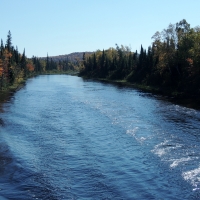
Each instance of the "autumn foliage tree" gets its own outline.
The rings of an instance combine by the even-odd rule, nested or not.
[[[2,39],[1,38],[0,51],[0,89],[3,90],[16,83],[20,83],[22,81],[26,78],[35,74],[41,74],[41,73],[55,70],[56,71],[61,71],[74,70],[75,68],[76,63],[72,63],[68,60],[64,60],[57,62],[55,61],[47,55],[47,59],[38,58],[34,56],[31,58],[27,58],[25,52],[25,48],[23,52],[24,53],[19,53],[18,48],[18,47],[15,48],[12,44],[12,37],[10,29],[8,32],[7,39],[5,45],[4,44]]]
[[[7,37],[6,43],[4,46],[3,41],[4,40],[1,40],[0,53],[0,89],[2,90],[15,83],[20,82],[23,78],[27,76],[32,72],[33,72],[35,68],[33,64],[31,62],[25,55],[25,49],[23,53],[24,54],[19,54],[17,46],[15,49],[12,45],[12,38],[11,33],[9,30]]]

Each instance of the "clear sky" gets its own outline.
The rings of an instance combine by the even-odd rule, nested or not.
[[[0,37],[5,43],[9,29],[12,35],[12,42],[14,46],[18,46],[19,51],[22,53],[25,47],[27,57],[37,56],[42,57],[47,55],[51,56],[67,54],[74,52],[96,51],[98,49],[102,50],[111,47],[115,47],[115,44],[130,46],[132,51],[139,50],[141,43],[145,49],[152,43],[151,38],[156,31],[161,31],[171,23],[173,24],[185,18],[192,28],[200,24],[200,0],[121,0],[8,0],[0,0]]]

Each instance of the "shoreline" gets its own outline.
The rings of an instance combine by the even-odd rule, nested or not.
[[[26,80],[23,81],[18,84],[15,84],[11,86],[9,86],[9,87],[5,89],[0,91],[0,103],[4,103],[4,102],[8,101],[8,100],[12,94],[13,94],[18,91],[22,88],[23,88],[26,83]]]

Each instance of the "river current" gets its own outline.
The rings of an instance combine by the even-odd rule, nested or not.
[[[79,77],[66,75],[44,75],[29,79],[24,87],[11,96],[9,100],[2,104],[0,115],[1,120],[0,135],[0,199],[18,199],[22,200],[35,199],[57,200],[62,199],[78,199],[83,200],[113,199],[200,199],[200,111],[175,105],[157,96],[137,90],[110,84],[85,80]]]

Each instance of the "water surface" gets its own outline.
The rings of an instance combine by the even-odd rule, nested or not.
[[[136,90],[92,81],[85,81],[79,77],[64,75],[45,75],[29,79],[25,87],[13,95],[9,101],[3,104],[1,115],[3,122],[0,128],[0,195],[5,199],[88,199],[200,199],[200,112],[196,110],[182,107],[163,100],[159,97]]]

